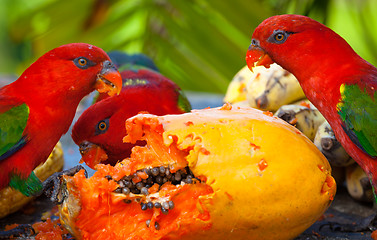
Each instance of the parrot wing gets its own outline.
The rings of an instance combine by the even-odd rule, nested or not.
[[[26,127],[29,115],[29,107],[25,103],[12,107],[1,113],[0,114],[0,161],[1,161],[9,157],[20,149],[25,145],[28,140],[26,135],[24,135],[24,131]]]
[[[15,153],[22,149],[23,146],[27,143],[29,139],[24,130],[25,130],[28,120],[30,111],[28,106],[24,103],[16,104],[12,106],[6,105],[0,106],[0,162],[11,157]],[[10,180],[9,185],[13,188],[18,190],[26,196],[30,196],[36,193],[39,193],[42,189],[42,184],[33,171],[25,178],[16,173],[12,174]]]
[[[188,99],[184,93],[181,89],[176,89],[178,97],[177,104],[179,109],[184,112],[190,112],[192,109],[192,107]]]
[[[375,101],[377,96],[376,95],[373,87],[368,87],[368,85],[364,85],[364,90],[359,85],[347,84],[342,84],[340,89],[341,93],[341,100],[337,106],[338,112],[342,121],[342,127],[350,139],[362,150],[373,158],[377,157],[377,105]]]

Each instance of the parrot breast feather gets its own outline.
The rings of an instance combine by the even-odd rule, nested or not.
[[[23,134],[25,127],[26,129],[27,122],[29,115],[29,107],[25,104],[21,104],[10,109],[0,114],[0,161],[6,159],[25,145],[27,141],[27,137]]]
[[[356,145],[366,153],[372,157],[377,157],[377,135],[375,130],[377,129],[377,106],[375,100],[377,96],[376,95],[372,96],[367,93],[365,88],[363,91],[358,85],[353,85],[343,84],[340,89],[341,95],[341,100],[337,106],[338,112],[343,122],[342,126],[345,132]]]

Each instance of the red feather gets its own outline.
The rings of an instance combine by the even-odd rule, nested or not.
[[[309,100],[315,105],[328,121],[333,129],[337,138],[352,158],[356,160],[359,164],[369,176],[376,191],[377,189],[377,160],[367,154],[353,143],[344,131],[341,125],[342,121],[338,113],[337,105],[341,99],[340,86],[343,84],[355,84],[359,85],[360,89],[367,89],[368,94],[372,96],[377,88],[377,69],[358,55],[345,40],[329,28],[322,24],[314,20],[304,16],[294,15],[281,15],[271,17],[263,21],[255,30],[252,37],[252,42],[246,55],[246,60],[249,68],[253,68],[263,54],[267,54],[273,62],[277,63],[296,76]],[[282,43],[275,42],[271,39],[277,31],[283,31],[288,34]]]
[[[120,95],[104,99],[100,97],[100,101],[90,107],[83,113],[75,124],[72,130],[72,138],[77,145],[81,145],[82,150],[84,144],[90,144],[90,150],[82,151],[83,159],[87,165],[93,168],[95,165],[104,160],[98,159],[105,154],[101,154],[100,149],[105,151],[108,159],[102,163],[109,163],[114,165],[116,162],[122,160],[130,155],[133,144],[123,143],[122,139],[126,135],[125,120],[143,111],[158,115],[173,114],[177,114],[185,112],[178,106],[178,100],[180,88],[173,82],[162,75],[156,72],[144,69],[136,71],[128,70],[121,72],[124,82],[124,86]],[[110,117],[108,131],[100,134],[96,133],[97,124],[102,120]],[[144,144],[142,141],[137,144]],[[136,84],[138,80],[140,84]],[[132,82],[133,84],[126,84]]]
[[[98,75],[101,71],[103,67],[103,62],[110,60],[106,53],[101,49],[92,45],[80,43],[75,43],[59,47],[48,52],[42,56],[28,68],[24,72],[16,81],[0,89],[0,114],[14,106],[22,103],[26,103],[30,110],[28,122],[23,134],[28,136],[29,142],[23,147],[11,156],[0,162],[0,189],[8,185],[11,174],[16,174],[26,178],[34,168],[45,161],[60,138],[68,129],[73,119],[78,105],[82,98],[94,90]],[[73,61],[76,57],[85,57],[94,64],[86,69],[81,69],[76,66]]]

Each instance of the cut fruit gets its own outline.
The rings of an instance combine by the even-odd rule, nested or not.
[[[61,221],[77,239],[237,239],[291,239],[300,234],[320,217],[330,204],[335,194],[336,184],[331,175],[331,169],[326,159],[312,143],[298,130],[281,120],[254,109],[233,108],[227,104],[223,108],[199,110],[186,114],[159,116],[142,113],[126,121],[127,135],[123,140],[133,143],[139,140],[145,140],[147,145],[134,147],[131,156],[114,166],[98,164],[96,173],[86,180],[83,171],[72,177],[65,177],[68,196],[60,209]]]

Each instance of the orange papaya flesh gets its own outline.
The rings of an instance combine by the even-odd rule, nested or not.
[[[161,188],[162,196],[158,196],[158,194],[151,195],[150,199],[154,199],[158,201],[171,199],[174,203],[174,208],[169,210],[168,214],[162,213],[161,208],[148,209],[143,211],[140,206],[140,201],[145,201],[142,196],[136,194],[133,196],[127,196],[123,194],[113,194],[113,189],[116,189],[111,180],[106,184],[99,181],[97,186],[93,181],[85,182],[85,178],[81,173],[76,175],[73,179],[75,187],[84,188],[92,192],[88,197],[81,197],[81,210],[85,214],[78,214],[72,228],[76,230],[69,229],[76,237],[84,239],[158,239],[168,235],[172,232],[178,236],[186,234],[190,231],[196,231],[198,228],[203,229],[210,227],[208,210],[207,212],[204,206],[198,209],[198,205],[202,205],[200,196],[205,195],[211,192],[210,188],[204,184],[200,183],[189,185],[184,185],[176,187],[171,184],[166,184]],[[98,194],[90,188],[100,186],[106,188],[107,194]],[[87,184],[79,184],[79,182],[84,182]],[[189,198],[191,201],[184,201]],[[78,233],[76,229],[80,229]]]
[[[80,199],[80,209],[75,213],[74,222],[68,228],[75,236],[79,236],[84,239],[101,239],[104,235],[109,239],[137,239],[142,236],[142,239],[159,239],[170,236],[176,238],[180,236],[199,229],[206,229],[211,226],[209,212],[203,204],[213,191],[211,187],[192,176],[188,180],[189,184],[173,179],[178,170],[181,178],[189,175],[186,170],[187,162],[185,158],[188,152],[178,150],[174,144],[167,146],[163,144],[161,132],[159,132],[160,125],[157,121],[149,124],[150,129],[144,129],[142,133],[136,127],[129,136],[137,136],[148,143],[146,147],[137,146],[133,148],[131,157],[113,166],[101,164],[97,165],[97,171],[92,178],[86,179],[83,171],[72,177],[66,177],[67,185],[71,199],[75,198]],[[152,176],[151,169],[155,167],[159,168],[164,165],[172,176],[163,184],[155,183],[148,188],[148,195],[141,194],[138,190],[125,194],[121,192],[120,181],[132,181],[134,185],[148,179],[148,173]],[[142,210],[141,206],[148,203],[153,203],[153,208]],[[72,220],[72,215],[67,218],[62,215],[62,221],[66,224]],[[165,203],[170,204],[169,209],[163,207]],[[162,205],[156,209],[156,203]],[[114,221],[118,224],[107,224]]]
[[[123,141],[132,143],[143,139],[147,145],[134,147],[130,158],[125,159],[114,166],[100,164],[96,166],[97,172],[90,178],[86,179],[82,171],[72,177],[65,177],[68,197],[63,204],[60,210],[61,221],[77,239],[228,239],[232,238],[255,239],[291,239],[298,235],[318,219],[331,203],[336,191],[336,185],[331,175],[331,168],[325,158],[311,142],[292,126],[263,112],[252,109],[233,109],[229,105],[219,109],[198,110],[188,114],[178,115],[157,116],[146,114],[138,115],[126,121],[127,135]],[[147,182],[154,170],[162,167],[169,173],[153,176],[153,181]],[[157,181],[157,177],[167,178],[171,174],[170,179]],[[140,182],[142,187],[136,188]],[[124,191],[131,184],[131,188]]]
[[[37,234],[35,237],[36,240],[46,240],[50,239],[57,240],[63,240],[62,235],[68,233],[66,229],[60,227],[59,223],[58,225],[59,220],[58,219],[52,220],[49,218],[46,220],[47,221],[34,223],[32,226],[33,228]]]

